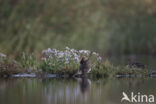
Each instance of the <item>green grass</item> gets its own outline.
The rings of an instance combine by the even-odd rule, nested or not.
[[[35,56],[32,54],[27,54],[23,52],[22,55],[17,57],[17,61],[23,66],[23,68],[28,70],[28,72],[35,72],[37,69],[37,60],[36,56]]]

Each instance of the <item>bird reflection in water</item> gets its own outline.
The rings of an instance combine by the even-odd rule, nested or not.
[[[87,78],[83,77],[85,78],[77,78],[77,82],[78,81],[80,86],[80,90],[83,96],[81,97],[83,97],[85,101],[89,98],[88,97],[90,90],[91,86],[90,88],[91,84],[91,80]]]

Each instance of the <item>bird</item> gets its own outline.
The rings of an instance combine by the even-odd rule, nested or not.
[[[80,66],[78,71],[77,74],[81,74],[84,75],[90,72],[91,70],[90,63],[90,59],[85,57],[82,57],[81,61],[80,59]]]
[[[91,70],[90,66],[90,62],[89,58],[83,57],[82,58],[80,62],[80,68],[79,69],[82,73],[83,74],[89,73]]]
[[[122,97],[121,102],[123,102],[125,100],[129,102],[131,102],[126,93],[125,92],[121,93],[123,94],[123,99]]]
[[[138,62],[133,62],[129,60],[128,65],[130,68],[135,68],[133,67],[145,69],[146,67],[147,66],[143,64]]]

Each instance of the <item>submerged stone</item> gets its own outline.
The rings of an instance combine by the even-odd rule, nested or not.
[[[13,74],[12,77],[36,77],[36,74],[34,73],[26,74],[28,73],[24,73],[20,74]]]

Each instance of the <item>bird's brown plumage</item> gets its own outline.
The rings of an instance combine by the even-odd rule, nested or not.
[[[89,58],[83,57],[82,58],[80,62],[80,66],[79,70],[82,74],[86,74],[87,73],[91,70],[90,66],[90,62]]]

